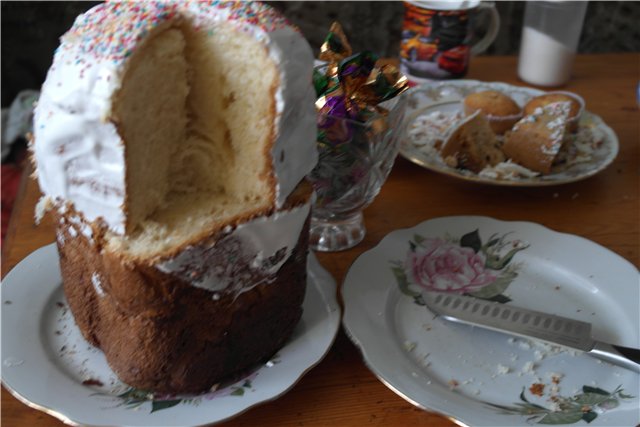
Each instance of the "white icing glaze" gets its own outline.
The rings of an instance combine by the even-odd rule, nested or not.
[[[555,157],[559,152],[563,143],[567,127],[571,104],[568,101],[551,103],[543,107],[537,107],[531,115],[523,117],[519,122],[514,125],[513,130],[517,131],[523,123],[532,123],[542,119],[547,116],[545,125],[550,132],[548,141],[544,144],[539,144],[539,149],[542,154],[546,156]]]
[[[47,196],[41,196],[36,205],[34,211],[35,224],[38,225],[41,221],[46,213],[54,206],[54,202],[51,197]]]
[[[276,273],[290,256],[296,245],[310,209],[310,203],[289,210],[279,211],[268,217],[261,217],[237,226],[234,230],[213,242],[188,247],[175,257],[167,260],[163,260],[156,264],[157,270],[174,275],[198,287],[214,292],[231,292],[237,295],[269,280],[270,276]],[[227,257],[233,258],[233,262],[225,262]],[[243,259],[244,265],[237,262],[239,257]]]
[[[75,208],[91,221],[102,216],[113,232],[124,233],[124,214],[122,209],[125,194],[124,145],[113,123],[108,120],[111,107],[111,95],[120,85],[122,66],[108,59],[96,57],[90,59],[91,65],[75,60],[81,54],[79,45],[64,42],[57,51],[43,87],[34,116],[34,133],[35,143],[33,149],[37,167],[38,182],[43,193],[54,198],[73,202]]]
[[[313,56],[306,42],[302,43],[299,38],[294,38],[289,34],[292,30],[288,28],[273,33],[270,44],[270,53],[275,62],[280,63],[281,79],[282,83],[276,94],[278,116],[277,121],[277,137],[272,150],[272,159],[277,185],[276,203],[278,208],[282,206],[287,197],[304,177],[309,173],[317,163],[318,155],[316,144],[317,129],[316,125],[315,90],[310,84],[312,73]],[[301,76],[308,76],[308,78],[295,78],[296,75]]]
[[[91,282],[94,288],[94,289],[99,297],[103,297],[104,295],[104,291],[102,287],[102,282],[100,277],[98,273],[94,272],[91,277]]]
[[[77,234],[77,230],[74,228],[78,228],[82,235],[86,237],[89,243],[93,243],[93,231],[91,227],[87,221],[83,219],[80,215],[76,214],[66,215],[68,221],[71,225],[68,227],[69,233],[74,238]],[[62,204],[59,209],[59,213],[60,213],[62,217],[68,212],[68,204]]]
[[[494,166],[486,166],[483,170],[479,172],[478,176],[493,179],[517,180],[523,178],[532,178],[540,175],[540,173],[531,170],[513,162],[510,159],[499,163]]]
[[[152,12],[142,16],[136,4],[124,2],[100,4],[77,18],[73,27],[63,37],[44,84],[34,117],[34,153],[40,187],[45,195],[72,202],[77,210],[90,222],[101,216],[110,229],[119,234],[124,233],[125,172],[124,143],[111,120],[112,96],[120,87],[130,54],[153,34],[170,26],[176,17],[188,17],[194,24],[206,29],[224,21],[233,23],[265,44],[271,57],[279,66],[281,84],[275,95],[276,113],[276,137],[271,154],[276,187],[275,207],[281,207],[288,195],[317,162],[315,113],[312,80],[313,55],[307,41],[275,12],[263,5],[240,2],[221,5],[197,2],[143,3]],[[119,18],[113,38],[106,37],[112,29],[108,22]],[[246,16],[259,16],[256,24],[247,20]]]

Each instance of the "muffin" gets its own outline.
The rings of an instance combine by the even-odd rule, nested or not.
[[[487,119],[491,128],[496,135],[502,135],[514,125],[522,116],[522,109],[515,101],[508,96],[498,91],[481,91],[469,95],[464,99],[463,104],[465,115],[469,116],[479,110]]]
[[[550,92],[533,98],[523,107],[524,116],[533,114],[537,108],[541,108],[547,105],[558,102],[569,102],[570,108],[568,122],[568,131],[574,134],[577,130],[580,117],[584,109],[584,100],[579,96],[570,92],[556,91],[558,92]]]

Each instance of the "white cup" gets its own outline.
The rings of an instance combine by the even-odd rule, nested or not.
[[[524,81],[535,85],[548,87],[561,86],[569,82],[573,62],[581,32],[587,5],[587,1],[529,1],[526,6],[524,24],[521,41],[518,68],[518,75]]]

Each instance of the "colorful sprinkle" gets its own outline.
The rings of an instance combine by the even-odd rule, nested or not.
[[[174,1],[162,2],[127,2],[109,1],[95,7],[77,18],[73,26],[63,37],[63,44],[58,50],[68,50],[73,45],[78,45],[82,54],[90,53],[96,56],[117,62],[122,62],[132,54],[138,44],[148,33],[159,25],[183,14],[193,15],[195,22],[193,23],[196,28],[205,28],[207,32],[211,33],[210,23],[223,20],[235,23],[244,31],[269,33],[287,27],[292,27],[282,15],[269,6],[256,2],[233,1],[185,2]],[[75,62],[82,63],[85,59],[78,57]]]

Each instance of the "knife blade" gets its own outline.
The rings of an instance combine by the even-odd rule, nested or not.
[[[640,350],[611,344],[595,340],[591,335],[592,324],[564,317],[523,308],[456,294],[431,291],[422,293],[423,300],[428,308],[436,314],[448,320],[527,338],[531,338],[581,351],[605,361],[640,373]]]

